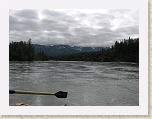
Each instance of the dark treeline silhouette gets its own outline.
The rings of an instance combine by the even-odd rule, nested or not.
[[[42,61],[47,60],[49,59],[49,57],[45,55],[43,51],[42,51],[37,54],[35,54],[34,47],[31,42],[31,39],[29,39],[27,43],[22,41],[18,42],[14,42],[12,41],[9,45],[9,60],[12,61],[28,61],[39,60],[44,60]]]
[[[117,42],[117,40],[114,45],[110,48],[106,50],[102,49],[101,51],[95,52],[82,53],[69,55],[59,56],[54,56],[50,57],[51,60],[55,60],[72,61],[94,61],[111,62],[120,62],[118,61],[127,62],[137,62],[138,64],[139,60],[139,38],[137,38],[133,39],[129,37],[129,39],[125,40],[124,38],[121,42]]]
[[[45,55],[43,51],[41,51],[34,56],[34,60],[39,61],[39,60],[44,61],[45,61],[49,60],[49,56]]]
[[[36,61],[43,60],[41,61],[50,60],[48,59],[53,60],[72,61],[93,61],[112,62],[120,61],[127,62],[139,62],[139,38],[137,38],[133,39],[129,37],[129,39],[125,40],[124,38],[121,42],[117,42],[117,40],[114,45],[110,48],[105,50],[103,48],[101,51],[95,52],[80,53],[76,54],[59,56],[51,56],[50,58],[42,51],[38,52],[40,53],[35,54],[34,47],[31,42],[31,39],[29,39],[27,43],[22,41],[18,42],[14,42],[12,41],[9,45],[9,60],[12,61],[29,61],[38,60]]]

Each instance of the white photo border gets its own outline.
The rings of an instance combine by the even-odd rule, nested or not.
[[[148,1],[146,0],[94,0],[90,1],[86,0],[1,0],[0,3],[1,4],[0,11],[0,37],[1,41],[0,46],[0,52],[2,57],[0,58],[1,68],[1,80],[0,87],[1,91],[0,106],[0,114],[3,115],[148,115]],[[44,9],[42,8],[49,9],[105,9],[103,8],[110,9],[139,9],[139,37],[140,41],[139,64],[139,106],[57,106],[52,106],[54,107],[48,106],[9,106],[9,92],[8,94],[9,86],[9,9]]]

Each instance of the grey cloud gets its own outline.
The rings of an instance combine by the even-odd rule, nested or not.
[[[47,16],[48,17],[60,17],[61,16],[62,18],[63,14],[62,13],[52,10],[45,9],[43,10],[42,11],[43,15]]]
[[[9,21],[10,27],[12,23],[13,24],[18,23],[18,20],[15,18],[17,17],[9,16]]]
[[[30,38],[32,38],[32,42],[36,44],[52,45],[55,44],[65,44],[75,46],[73,45],[82,46],[110,46],[114,44],[116,40],[131,36],[138,36],[139,32],[139,22],[138,9],[137,11],[127,10],[109,10],[109,13],[104,14],[100,13],[93,13],[89,14],[84,12],[75,11],[74,14],[68,14],[70,13],[66,11],[46,10],[46,9],[41,12],[44,17],[41,19],[38,18],[38,14],[39,14],[37,10],[18,10],[20,11],[12,10],[10,11],[9,22],[10,37],[10,41],[18,41],[22,40],[26,41]],[[122,25],[117,28],[112,30],[113,25],[112,20],[121,21],[119,22],[124,25]],[[125,19],[124,14],[128,15],[130,17]]]
[[[130,27],[120,28],[115,31],[119,34],[120,33],[124,35],[125,37],[125,35],[128,36],[133,36],[139,34],[139,31],[138,26],[134,26],[136,27]]]
[[[38,19],[38,12],[35,10],[29,9],[25,9],[27,10],[19,10],[15,15],[20,18],[29,19]]]
[[[43,10],[43,12],[42,12],[45,17],[46,15],[46,19],[53,20],[60,23],[57,24],[66,23],[75,22],[72,17],[68,15],[65,13],[58,12],[53,10]]]

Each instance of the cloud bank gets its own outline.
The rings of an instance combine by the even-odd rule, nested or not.
[[[55,9],[51,10],[47,9],[40,9],[36,10],[30,9],[25,9],[21,10],[9,10],[9,42],[14,41],[18,42],[22,40],[23,41],[28,41],[29,38],[31,38],[33,44],[51,45],[64,44],[74,46],[93,46],[91,47],[100,46],[112,46],[115,42],[125,38],[129,38],[129,36],[133,38],[139,37],[139,11],[135,9],[92,9],[94,10],[88,9],[64,9],[66,10]]]

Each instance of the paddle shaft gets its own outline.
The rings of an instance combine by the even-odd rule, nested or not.
[[[13,93],[20,94],[29,94],[42,95],[56,95],[54,93],[44,92],[37,92],[31,91],[17,90],[9,90],[9,94],[15,94]]]
[[[9,90],[9,94],[28,94],[41,95],[54,95],[59,98],[67,98],[67,92],[60,91],[56,93],[44,92],[39,92],[31,91],[17,90]]]

